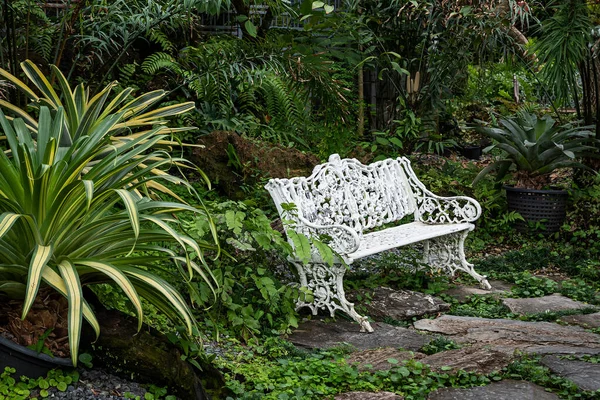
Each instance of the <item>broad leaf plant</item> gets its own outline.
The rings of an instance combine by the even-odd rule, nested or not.
[[[56,93],[49,80],[30,61],[21,64],[24,71],[41,95],[1,68],[0,74],[27,95],[36,111],[37,117],[2,100],[0,106],[15,115],[14,119],[6,116],[0,109],[0,133],[4,135],[5,151],[0,152],[0,295],[24,299],[22,318],[26,317],[41,286],[50,286],[68,299],[69,344],[73,363],[76,365],[83,319],[100,335],[100,326],[93,311],[82,295],[82,286],[110,282],[119,286],[135,308],[141,329],[143,312],[140,297],[144,298],[174,320],[183,322],[190,336],[196,322],[184,297],[158,271],[169,273],[179,270],[185,281],[197,274],[213,289],[216,280],[202,257],[206,249],[218,253],[215,233],[210,242],[198,242],[181,233],[177,212],[192,212],[210,218],[204,211],[180,201],[160,199],[171,192],[159,182],[166,181],[191,187],[187,181],[169,174],[168,169],[174,166],[191,166],[187,160],[170,155],[174,142],[170,135],[178,129],[167,128],[165,118],[186,112],[194,107],[193,102],[148,110],[165,96],[163,91],[149,92],[133,98],[130,87],[110,98],[112,83],[91,98],[83,84],[72,90],[58,69],[53,69],[61,94]]]
[[[569,168],[588,168],[578,160],[583,156],[592,155],[596,148],[591,145],[596,142],[595,134],[584,127],[578,127],[570,125],[559,125],[548,115],[541,118],[534,114],[524,112],[512,118],[499,119],[499,127],[476,127],[477,131],[493,139],[496,143],[484,150],[487,152],[494,148],[502,150],[502,155],[479,173],[474,182],[475,183],[492,171],[497,170],[496,178],[500,181],[513,167],[517,186],[532,189],[540,189],[551,184],[550,174],[558,169]]]

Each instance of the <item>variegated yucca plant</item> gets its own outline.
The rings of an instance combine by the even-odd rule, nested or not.
[[[100,328],[94,313],[82,295],[82,286],[103,283],[116,283],[131,301],[137,313],[141,329],[143,312],[140,297],[144,298],[174,320],[183,322],[191,335],[195,320],[185,298],[156,272],[161,269],[168,274],[178,269],[184,279],[189,280],[197,273],[212,288],[216,282],[203,257],[204,250],[218,251],[217,241],[200,243],[181,233],[176,215],[180,212],[202,213],[210,220],[204,211],[180,201],[163,200],[160,192],[171,193],[160,181],[190,186],[187,182],[168,173],[170,166],[191,166],[185,159],[173,157],[170,153],[175,142],[169,136],[176,130],[167,128],[165,118],[193,109],[193,102],[147,111],[165,95],[163,91],[151,92],[132,99],[130,88],[110,98],[112,84],[91,98],[83,85],[71,90],[59,70],[54,69],[62,96],[57,95],[46,77],[29,61],[22,65],[25,73],[43,95],[38,95],[17,78],[0,69],[0,74],[28,95],[38,110],[36,117],[3,101],[0,106],[11,111],[15,119],[6,116],[0,109],[0,132],[4,137],[6,151],[0,151],[0,295],[24,299],[22,318],[26,317],[41,286],[50,286],[68,299],[69,342],[72,359],[76,365],[83,319],[87,320],[98,336]]]

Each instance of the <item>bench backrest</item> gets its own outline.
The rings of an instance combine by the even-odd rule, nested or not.
[[[313,223],[323,225],[339,224],[352,228],[359,236],[365,231],[401,219],[418,211],[414,192],[419,191],[422,185],[416,178],[410,166],[410,162],[407,158],[388,159],[365,166],[356,159],[340,159],[339,155],[335,154],[329,157],[329,162],[316,166],[309,177],[299,177],[288,179],[271,179],[266,186],[278,209],[280,215],[284,215],[282,203],[291,203],[295,205],[298,214]],[[287,219],[294,219],[289,214]]]

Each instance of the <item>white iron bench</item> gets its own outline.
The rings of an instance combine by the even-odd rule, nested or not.
[[[465,196],[441,197],[429,192],[416,176],[407,158],[388,159],[365,166],[355,159],[340,159],[339,155],[334,154],[329,157],[329,162],[316,166],[309,177],[297,177],[289,179],[271,179],[265,187],[272,196],[282,220],[292,220],[292,224],[284,224],[284,228],[313,237],[329,237],[328,245],[341,257],[331,266],[324,262],[317,252],[313,253],[312,261],[305,266],[299,259],[291,259],[298,271],[301,285],[313,291],[314,302],[298,301],[297,308],[308,306],[316,316],[317,309],[328,309],[333,318],[336,309],[343,311],[359,323],[362,331],[373,331],[366,317],[359,315],[354,309],[354,305],[346,300],[343,285],[343,278],[347,264],[364,257],[399,247],[423,242],[424,262],[436,268],[444,269],[452,275],[458,270],[462,270],[476,279],[486,290],[491,288],[485,276],[478,274],[466,260],[464,252],[464,241],[469,232],[474,229],[473,222],[481,216],[481,207],[476,200]],[[412,214],[415,221],[377,230],[373,230],[398,221]],[[293,204],[296,209],[293,214],[285,210],[287,202]]]

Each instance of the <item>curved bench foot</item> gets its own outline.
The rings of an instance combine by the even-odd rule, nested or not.
[[[489,283],[487,279],[487,278],[483,277],[485,278],[480,281],[481,288],[487,290],[491,290],[492,288],[492,287]]]
[[[362,317],[364,320],[361,322],[359,322],[361,326],[361,332],[364,332],[371,333],[374,331],[370,324],[366,319],[366,317]]]

